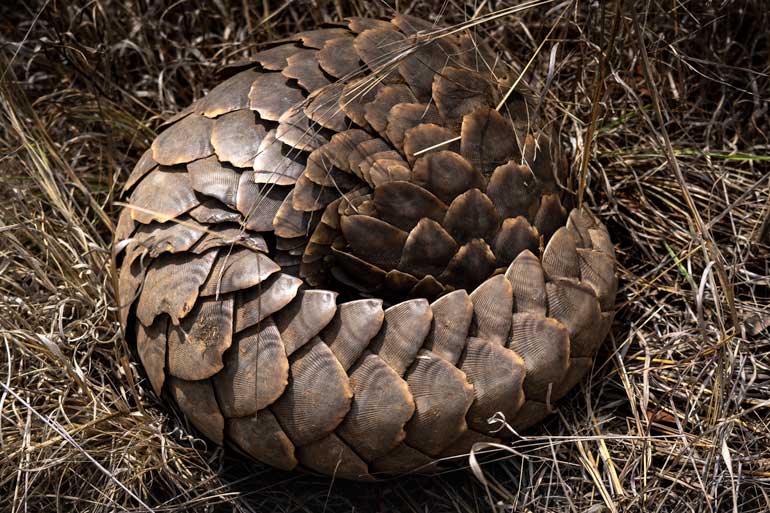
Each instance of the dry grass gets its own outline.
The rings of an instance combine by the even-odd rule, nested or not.
[[[0,448],[0,510],[4,512],[69,511],[453,511],[643,511],[770,511],[770,247],[770,78],[770,18],[764,0],[555,2],[519,15],[497,18],[477,28],[505,59],[533,60],[532,85],[559,112],[558,129],[573,142],[573,169],[584,169],[588,187],[585,199],[608,224],[617,243],[622,279],[616,323],[589,381],[560,404],[559,414],[482,467],[482,480],[466,469],[433,478],[409,478],[365,486],[279,472],[242,461],[189,435],[183,420],[154,396],[118,330],[107,263],[116,192],[163,118],[206,93],[224,63],[248,56],[259,43],[347,14],[388,14],[386,2],[271,2],[265,5],[239,0],[164,2],[97,0],[0,5]],[[441,12],[449,24],[520,2],[445,3],[415,0],[398,3],[400,10],[424,15]]]

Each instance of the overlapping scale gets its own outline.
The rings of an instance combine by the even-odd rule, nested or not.
[[[419,156],[434,151],[448,150],[453,151],[457,150],[456,138],[456,134],[450,129],[440,125],[432,123],[421,123],[406,130],[403,140],[403,151],[410,164],[414,164],[415,159]]]
[[[337,83],[321,90],[311,93],[308,104],[303,109],[307,118],[321,127],[340,132],[349,127],[350,123],[343,110],[339,107],[338,98],[342,89]]]
[[[225,114],[217,118],[214,122],[211,134],[211,143],[219,161],[231,163],[235,167],[245,168],[252,167],[255,157],[259,151],[260,145],[267,132],[262,125],[255,122],[255,113],[247,109],[242,109]]]
[[[350,411],[336,432],[346,441],[367,461],[372,461],[386,454],[406,437],[404,426],[414,413],[415,407],[407,383],[377,355],[370,353],[362,357],[350,374],[350,384],[354,395]]]
[[[594,292],[592,288],[573,279],[560,279],[546,283],[546,289],[548,305],[548,315],[565,325],[569,332],[571,344],[571,357],[585,357],[594,355],[603,338],[596,329],[600,321],[600,308]]]
[[[530,219],[534,219],[539,198],[540,186],[528,166],[518,165],[512,162],[496,167],[491,176],[486,193],[491,199],[502,218],[512,218],[520,216]]]
[[[127,179],[122,189],[124,193],[129,190],[152,170],[158,165],[152,158],[152,149],[150,148],[144,152],[135,165],[131,173]]]
[[[154,258],[165,252],[173,253],[190,250],[204,235],[206,228],[188,217],[184,216],[167,223],[152,223],[148,225],[140,225],[133,235],[134,244],[146,251],[149,257]]]
[[[222,251],[207,279],[202,285],[199,292],[199,296],[207,296],[225,294],[250,288],[263,282],[266,278],[280,270],[280,266],[261,252],[255,252],[247,248],[237,247],[230,251],[226,250]]]
[[[318,64],[315,50],[301,50],[287,58],[287,66],[282,70],[282,74],[288,78],[297,80],[299,85],[308,92],[316,91],[330,84],[330,81],[326,78]]]
[[[481,239],[473,239],[459,249],[439,278],[444,283],[456,288],[473,289],[487,276],[491,274],[495,267],[495,257],[487,243]]]
[[[184,118],[161,133],[152,144],[152,159],[160,165],[165,166],[173,166],[179,164],[184,164],[211,155],[214,151],[211,141],[211,134],[213,129],[214,121],[202,115],[192,114]]]
[[[515,312],[525,312],[545,315],[547,308],[544,273],[539,259],[528,249],[519,254],[507,269],[505,276],[512,285],[512,289],[514,301]]]
[[[200,254],[212,248],[229,247],[229,248],[242,247],[257,252],[268,253],[268,248],[267,244],[261,235],[245,230],[236,223],[223,223],[212,226],[206,226],[204,236],[189,250],[196,254]]]
[[[305,112],[305,110],[301,104],[297,103],[282,113],[278,120],[279,124],[276,130],[276,138],[283,143],[297,150],[310,152],[320,147],[328,142],[321,132],[320,127],[312,122]]]
[[[402,230],[410,232],[421,220],[426,219],[440,222],[444,220],[447,206],[432,194],[421,187],[406,181],[393,181],[376,188],[374,192],[374,204],[381,219]]]
[[[387,121],[386,136],[395,147],[399,149],[403,149],[406,135],[409,130],[421,124],[430,124],[437,125],[441,123],[441,119],[435,106],[431,104],[413,103],[400,103],[392,107],[387,116]],[[450,145],[445,145],[438,149],[443,150],[450,149]],[[437,144],[444,141],[438,140],[433,142]]]
[[[407,233],[383,221],[369,216],[359,215],[354,215],[341,218],[341,230],[351,247],[353,254],[385,270],[394,269],[398,264],[402,250],[407,238]]]
[[[166,344],[167,340],[166,336],[168,325],[168,317],[162,316],[155,319],[151,326],[147,327],[137,322],[136,346],[138,354],[155,393],[160,396],[165,380]]]
[[[497,232],[500,222],[499,216],[491,200],[482,192],[477,189],[471,189],[455,198],[447,210],[442,223],[450,235],[461,245],[474,239],[492,240]]]
[[[411,89],[419,101],[424,102],[430,101],[434,90],[435,77],[441,77],[446,73],[453,73],[446,68],[451,62],[455,50],[450,43],[442,39],[430,40],[416,41],[414,49],[400,63],[398,69],[401,76]]]
[[[276,46],[259,52],[254,57],[254,61],[258,62],[265,70],[279,71],[283,69],[288,65],[287,60],[290,56],[303,50],[298,45],[289,44]],[[260,74],[260,76],[264,76],[264,74]]]
[[[385,28],[378,28],[368,29],[359,34],[355,39],[354,44],[357,52],[364,63],[368,66],[370,70],[376,71],[382,69],[389,63],[396,60],[399,54],[408,48],[404,35],[399,32],[392,25]],[[398,79],[398,75],[392,72],[388,73],[386,72],[381,75],[384,81],[392,83]]]
[[[277,328],[271,320],[267,319],[254,326],[235,335],[230,349],[225,352],[223,358],[224,368],[213,379],[220,407],[225,417],[244,417],[253,415],[274,402],[281,396],[288,382],[288,373],[289,365],[284,345]]]
[[[539,235],[536,229],[532,227],[524,217],[520,216],[512,219],[510,218],[504,220],[493,244],[493,251],[496,257],[498,267],[507,267],[520,254],[526,250],[532,253],[539,252]]]
[[[571,278],[576,279],[580,278],[580,264],[578,256],[576,242],[572,234],[564,227],[557,230],[550,239],[544,250],[542,258],[543,269],[546,275],[549,279],[562,278]]]
[[[411,446],[430,456],[437,456],[444,450],[467,429],[466,416],[474,397],[473,386],[467,381],[465,373],[445,360],[428,351],[421,351],[415,360],[406,377],[407,382],[415,403],[415,412],[406,427],[406,442]]]
[[[372,341],[370,348],[382,358],[398,375],[402,376],[412,363],[421,347],[430,329],[432,318],[432,312],[427,301],[423,299],[406,300],[385,310],[384,320],[380,332]]]
[[[360,58],[355,48],[352,38],[343,37],[341,38],[336,38],[325,41],[324,45],[316,55],[320,67],[329,74],[337,78],[342,78],[355,72],[360,68],[361,64]]]
[[[252,84],[260,75],[255,69],[248,69],[231,77],[215,87],[206,95],[202,112],[204,116],[214,118],[235,111],[249,108],[249,100],[248,95]]]
[[[342,28],[333,28],[326,28],[304,31],[295,35],[294,38],[302,41],[303,46],[310,48],[319,49],[324,47],[326,41],[342,37],[351,37],[348,31]]]
[[[168,382],[169,389],[174,400],[185,415],[198,430],[209,439],[220,445],[223,443],[224,427],[224,419],[217,403],[213,387],[209,380],[189,381],[170,376]]]
[[[188,211],[189,215],[199,223],[212,224],[233,222],[238,223],[242,222],[242,217],[240,213],[230,209],[220,202],[212,198],[204,198],[199,205]]]
[[[449,205],[459,195],[473,189],[485,190],[486,186],[486,181],[479,171],[460,155],[454,152],[445,150],[440,150],[418,158],[415,162],[412,171],[412,177],[415,182],[431,192],[442,201]],[[508,195],[513,191],[506,191]],[[489,193],[494,202],[494,197]],[[504,213],[497,207],[499,212]]]
[[[277,131],[273,129],[266,133],[260,144],[252,165],[254,172],[253,178],[256,183],[274,184],[280,186],[294,184],[305,168],[297,151],[290,148],[278,141],[276,135]]]
[[[251,288],[238,292],[236,298],[235,331],[238,332],[257,324],[270,315],[282,309],[292,301],[296,296],[302,283],[300,279],[284,273],[276,273],[263,282]]]
[[[147,224],[153,221],[157,221],[162,223],[175,218],[197,206],[199,202],[192,187],[189,175],[182,170],[177,168],[159,167],[147,175],[134,189],[131,195],[129,208],[132,219],[140,223]],[[157,193],[164,190],[163,194]]]
[[[564,325],[554,319],[531,313],[515,313],[512,319],[511,331],[507,346],[523,359],[526,370],[526,377],[524,381],[524,389],[527,399],[546,402],[549,396],[553,398],[554,388],[561,382],[565,375],[569,364],[570,350],[569,334]]]
[[[512,160],[517,160],[522,156],[511,125],[501,114],[492,108],[483,106],[465,113],[462,119],[460,154],[470,162],[485,176],[490,176],[497,167],[505,164]]]
[[[321,339],[328,345],[342,366],[346,371],[355,363],[368,346],[370,341],[380,330],[385,317],[382,307],[382,299],[361,299],[340,304],[331,322],[325,327],[320,335]]]
[[[372,127],[381,134],[384,134],[388,125],[388,119],[391,109],[398,104],[414,103],[418,103],[417,99],[411,89],[406,84],[395,84],[384,87],[380,90],[373,101],[365,105],[364,109],[366,119]]]
[[[245,228],[255,231],[264,232],[273,230],[273,220],[278,210],[288,194],[288,189],[271,184],[256,184],[253,171],[245,171],[240,176],[236,199],[236,209],[245,217]]]
[[[431,304],[431,309],[433,313],[433,322],[429,333],[426,338],[424,347],[431,350],[437,356],[453,364],[457,363],[463,351],[473,317],[473,310],[474,306],[465,290],[457,290],[438,299]]]
[[[180,324],[171,326],[168,332],[168,348],[167,355],[169,374],[184,380],[197,381],[211,377],[223,368],[222,355],[231,345],[233,330],[233,298],[230,296],[221,298],[206,298],[199,300],[188,316],[181,320]]]
[[[331,321],[336,312],[336,293],[326,290],[307,290],[299,292],[295,298],[285,307],[276,312],[273,317],[275,321],[286,349],[286,354],[290,355],[309,342]]]
[[[257,53],[252,63],[163,125],[160,134],[126,181],[130,207],[118,219],[113,254],[118,265],[118,317],[136,346],[152,387],[159,395],[165,389],[202,435],[219,444],[227,439],[251,458],[287,471],[295,467],[347,479],[367,480],[394,473],[433,472],[467,454],[476,443],[496,442],[512,433],[529,428],[553,411],[556,402],[590,370],[598,346],[611,327],[617,282],[614,249],[605,228],[585,209],[571,211],[567,161],[556,137],[539,126],[548,109],[531,119],[524,82],[498,106],[522,66],[505,69],[469,34],[440,35],[434,23],[399,14],[392,22],[354,17],[341,26],[305,32]]]
[[[495,94],[492,84],[483,76],[476,72],[450,66],[444,68],[442,73],[435,75],[432,86],[432,97],[442,117],[450,127],[456,127],[461,124],[465,125],[464,116],[495,105]]]
[[[212,249],[202,254],[192,257],[186,254],[164,254],[152,263],[147,271],[144,281],[144,285],[138,300],[136,314],[139,320],[146,326],[150,326],[154,321],[155,317],[162,313],[168,314],[175,326],[192,310],[198,297],[199,288],[208,277],[217,255],[217,249]]]
[[[438,461],[435,459],[411,447],[405,443],[401,443],[386,455],[374,461],[371,465],[374,475],[378,477],[385,477],[389,475],[412,473],[432,473],[438,470]]]
[[[299,448],[298,456],[303,465],[319,473],[338,478],[366,481],[373,479],[369,474],[367,464],[336,434],[332,433],[323,438]]]
[[[289,86],[287,77],[279,73],[266,73],[260,75],[252,84],[249,94],[249,108],[258,112],[262,119],[273,121],[279,121],[282,115],[291,108],[301,103],[304,98],[300,89]]]
[[[298,463],[296,458],[294,445],[269,409],[263,409],[254,415],[246,417],[239,417],[227,419],[226,434],[231,439],[243,450],[256,460],[283,470],[290,470],[296,467]]]
[[[402,271],[421,278],[427,275],[439,276],[457,251],[458,246],[454,240],[438,222],[423,217],[410,232],[404,244],[402,254],[398,267]]]
[[[271,410],[289,437],[296,446],[302,446],[322,438],[330,433],[340,424],[350,408],[352,394],[347,375],[326,344],[317,338],[292,357],[290,365],[290,380],[282,396],[271,406]]]
[[[511,314],[513,307],[512,285],[503,275],[496,275],[480,284],[470,295],[470,299],[473,304],[474,313],[473,318],[476,337],[496,343],[503,346],[508,338],[511,324]]]
[[[526,371],[524,362],[520,356],[494,341],[472,337],[467,342],[466,349],[460,367],[473,387],[474,400],[468,413],[468,423],[470,427],[484,434],[493,434],[499,426],[489,420],[499,415],[504,419],[514,419],[525,398],[523,383]]]

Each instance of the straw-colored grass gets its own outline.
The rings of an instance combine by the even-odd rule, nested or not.
[[[506,61],[533,62],[526,80],[557,114],[557,128],[572,145],[572,167],[587,180],[584,199],[608,225],[617,245],[621,279],[615,324],[589,379],[559,405],[559,413],[494,456],[495,462],[430,478],[410,477],[367,486],[272,470],[203,442],[175,411],[154,396],[119,330],[113,300],[108,251],[120,185],[164,118],[212,88],[223,65],[248,56],[261,43],[350,14],[387,15],[393,7],[453,24],[525,2],[329,1],[250,2],[237,0],[162,2],[102,0],[68,2],[48,1],[0,5],[0,454],[0,512],[197,511],[394,511],[757,512],[770,510],[770,82],[770,16],[765,1],[554,1],[518,14],[493,17],[475,29]]]

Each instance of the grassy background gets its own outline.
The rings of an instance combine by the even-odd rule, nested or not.
[[[0,418],[0,512],[201,511],[407,511],[422,512],[533,511],[643,511],[770,511],[770,247],[770,78],[770,17],[765,0],[553,1],[521,12],[495,17],[477,29],[505,62],[534,60],[529,80],[535,94],[544,98],[573,149],[572,168],[587,172],[590,205],[608,224],[619,251],[621,284],[614,327],[589,379],[560,404],[559,412],[542,426],[518,439],[481,469],[482,480],[466,469],[431,478],[413,477],[365,486],[276,471],[244,461],[195,437],[178,414],[155,397],[120,334],[113,304],[108,250],[120,186],[139,155],[149,145],[160,122],[216,85],[224,64],[247,57],[266,41],[348,15],[387,15],[395,9],[452,24],[525,2],[397,1],[239,1],[52,0],[39,2],[2,2],[0,10]]]

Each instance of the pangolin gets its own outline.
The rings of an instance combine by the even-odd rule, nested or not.
[[[617,284],[615,254],[606,228],[585,208],[574,208],[568,163],[557,137],[534,113],[525,90],[496,68],[495,59],[467,33],[452,32],[416,18],[398,15],[391,20],[357,18],[299,34],[256,54],[253,60],[233,68],[233,75],[167,122],[125,182],[126,205],[119,217],[113,244],[120,323],[135,347],[153,391],[173,399],[195,428],[216,444],[228,443],[255,460],[282,469],[302,468],[338,477],[363,480],[397,474],[435,471],[479,442],[497,442],[540,422],[586,372],[610,327]]]

